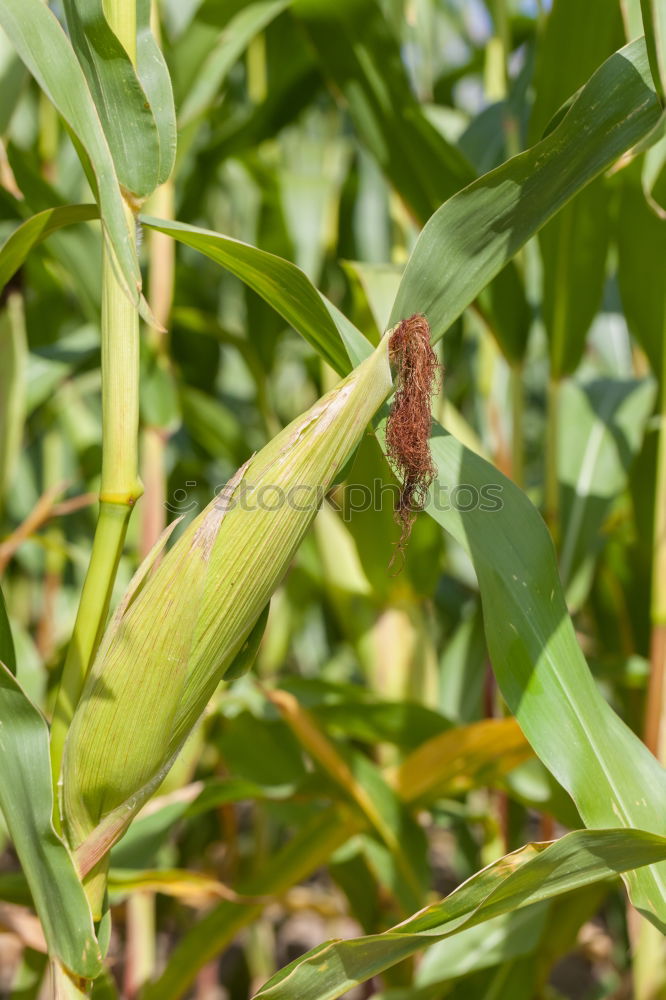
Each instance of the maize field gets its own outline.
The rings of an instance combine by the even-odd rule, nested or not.
[[[665,1000],[666,979],[666,3],[648,0],[0,0],[0,1000]]]

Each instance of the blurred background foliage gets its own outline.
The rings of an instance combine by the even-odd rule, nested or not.
[[[582,826],[571,799],[535,758],[503,705],[489,667],[475,576],[467,556],[430,518],[418,517],[401,573],[387,570],[399,534],[388,502],[379,510],[360,509],[368,487],[390,475],[374,438],[367,437],[311,531],[273,602],[255,668],[215,701],[155,800],[113,852],[111,965],[125,996],[134,997],[146,979],[164,972],[149,996],[246,999],[278,968],[321,940],[383,930],[513,848]],[[385,328],[403,268],[423,224],[449,195],[539,140],[560,108],[609,55],[635,34],[635,6],[598,0],[425,0],[161,0],[155,13],[175,92],[180,138],[174,178],[152,195],[148,212],[212,229],[292,260],[374,343]],[[643,735],[650,648],[650,607],[659,393],[663,391],[666,239],[664,145],[595,181],[552,220],[438,343],[446,378],[434,412],[445,427],[520,483],[547,518],[580,642],[603,694],[632,729]],[[101,238],[92,221],[55,233],[34,251],[3,294],[0,316],[0,567],[17,649],[19,679],[48,716],[72,628],[94,527],[101,450],[99,336]],[[166,520],[200,509],[245,460],[332,384],[336,376],[261,298],[207,258],[146,231],[142,248],[152,306],[168,332],[146,331],[142,347],[142,475],[146,493],[133,520],[115,591],[118,597]],[[602,884],[470,930],[347,995],[351,998],[627,997],[631,995],[629,934],[624,899],[616,884]],[[0,34],[0,237],[43,208],[90,200],[84,174],[62,122]],[[0,876],[0,989],[24,998],[38,996],[44,961],[36,928],[7,926],[2,907],[27,901],[6,836]],[[358,788],[370,788],[382,820],[372,828],[358,811]]]

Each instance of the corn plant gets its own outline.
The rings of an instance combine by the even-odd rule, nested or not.
[[[599,939],[586,995],[658,1000],[666,988],[666,375],[664,341],[666,20],[657,0],[389,4],[374,0],[235,2],[160,0],[0,0],[0,182],[0,414],[0,573],[0,837],[0,925],[12,947],[7,995],[171,999],[188,996],[299,1000],[571,996],[557,978],[557,961]],[[288,932],[303,907],[313,925],[290,951]]]

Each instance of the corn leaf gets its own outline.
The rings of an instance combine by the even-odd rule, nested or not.
[[[178,222],[172,222],[141,215],[140,220],[147,228],[162,232],[206,255],[242,280],[263,298],[317,350],[340,375],[349,371],[349,365],[340,335],[319,294],[304,273],[297,266],[282,258],[226,236]]]
[[[452,323],[508,261],[565,204],[614,161],[653,129],[660,118],[660,107],[652,85],[644,40],[637,40],[612,55],[589,80],[559,125],[541,142],[468,186],[446,202],[432,217],[420,235],[406,268],[391,315],[392,324],[417,311],[426,314],[435,340],[439,339]]]
[[[626,487],[631,464],[642,446],[647,422],[655,403],[656,385],[653,379],[642,380],[598,379],[585,383],[567,381],[562,387],[559,400],[559,447],[558,464],[561,499],[561,518],[560,573],[570,611],[580,607],[588,594],[597,557],[604,542],[603,525],[614,501]]]
[[[532,756],[532,751],[514,718],[482,720],[463,727],[456,727],[439,734],[421,744],[389,776],[389,781],[402,800],[414,804],[431,803],[438,798],[460,794],[481,783],[490,783]]]
[[[144,91],[148,99],[154,118],[159,140],[159,165],[157,173],[157,184],[163,183],[170,177],[175,161],[177,142],[177,132],[174,99],[169,70],[159,45],[151,29],[151,0],[137,0],[137,71]]]
[[[666,7],[661,0],[640,0],[641,9],[650,65],[652,70],[654,82],[662,101],[666,100]]]
[[[138,262],[131,239],[112,155],[84,75],[70,43],[54,15],[41,0],[4,0],[0,6],[0,25],[6,32],[24,63],[67,123],[89,158],[95,177],[105,232],[127,291],[134,302],[138,302],[141,280]]]
[[[189,74],[178,116],[179,126],[183,128],[202,116],[211,105],[219,92],[229,72],[255,35],[262,31],[270,22],[288,6],[291,0],[257,0],[243,5],[211,3],[204,3],[197,12],[196,26],[189,39],[185,38],[181,46],[187,57],[187,62],[195,74]],[[175,53],[181,63],[185,61],[181,53]],[[192,39],[196,46],[196,52],[192,51]]]
[[[292,5],[293,14],[306,28],[326,72],[338,91],[342,92],[356,127],[383,170],[418,218],[425,221],[436,207],[473,179],[474,170],[459,150],[444,139],[426,117],[410,86],[402,61],[398,42],[393,34],[377,0],[342,0],[333,4],[324,0],[296,0]]]
[[[464,482],[482,499],[492,486],[495,499],[468,511],[444,510],[437,500],[437,483],[427,508],[429,513],[467,549],[474,563],[483,602],[486,635],[493,668],[503,695],[532,746],[549,770],[570,793],[587,827],[623,826],[657,832],[663,830],[666,819],[666,772],[635,734],[616,715],[600,693],[585,663],[562,593],[552,543],[544,522],[525,494],[494,467],[466,449],[436,425],[431,442],[441,488]],[[626,876],[633,904],[659,926],[666,927],[666,864]]]
[[[65,966],[78,976],[93,978],[101,969],[101,960],[88,904],[69,852],[54,831],[51,822],[53,795],[50,768],[48,727],[40,712],[33,706],[8,668],[0,661],[0,805],[42,924],[51,956],[57,956]],[[11,638],[7,638],[4,603],[0,595],[0,651],[7,655]]]
[[[420,223],[425,223],[444,201],[473,181],[475,170],[458,148],[443,137],[428,119],[413,92],[402,61],[399,42],[377,0],[346,0],[333,4],[320,0],[297,0],[292,7],[293,13],[306,28],[325,72],[337,93],[342,93],[360,137],[373,154],[385,174]],[[509,359],[519,360],[525,351],[530,318],[523,287],[513,264],[509,265],[489,289],[483,306],[502,350]]]
[[[127,190],[139,196],[146,196],[157,186],[160,160],[160,142],[154,115],[130,58],[122,44],[107,22],[101,0],[64,0],[64,7],[70,36],[74,50],[84,72],[112,154],[118,179]]]
[[[666,839],[637,830],[617,831],[575,831],[555,843],[529,845],[503,858],[471,878],[441,902],[427,907],[410,919],[383,933],[350,940],[325,943],[283,969],[255,994],[256,1000],[315,1000],[334,1000],[359,983],[364,982],[432,943],[507,912],[516,911],[526,905],[555,897],[560,894],[666,858]]]
[[[549,340],[552,376],[558,378],[575,370],[582,355],[586,334],[600,304],[606,272],[606,262],[610,233],[609,205],[610,191],[603,179],[598,179],[572,201],[541,231],[539,239],[543,265],[543,317]],[[541,137],[551,118],[565,101],[581,87],[597,68],[622,42],[623,36],[619,5],[609,11],[607,0],[588,0],[584,5],[575,0],[557,0],[552,9],[538,50],[534,81],[535,101],[530,123],[530,134],[535,142]]]
[[[97,205],[83,205],[70,205],[51,208],[38,213],[27,220],[16,229],[0,248],[0,288],[1,290],[22,265],[30,252],[34,247],[49,236],[63,227],[100,217]]]

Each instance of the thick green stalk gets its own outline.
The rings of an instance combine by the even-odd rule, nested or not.
[[[139,318],[117,278],[112,259],[105,247],[103,259],[101,337],[102,411],[102,464],[99,516],[94,537],[90,562],[84,583],[71,641],[68,649],[55,708],[51,732],[51,755],[54,783],[58,780],[67,730],[106,623],[114,583],[132,509],[142,490],[138,474],[139,354]],[[136,13],[134,0],[106,0],[105,11],[109,22],[133,60],[136,60]],[[130,231],[134,231],[134,218],[130,208],[126,207]],[[54,821],[59,824],[57,805],[54,810]]]

